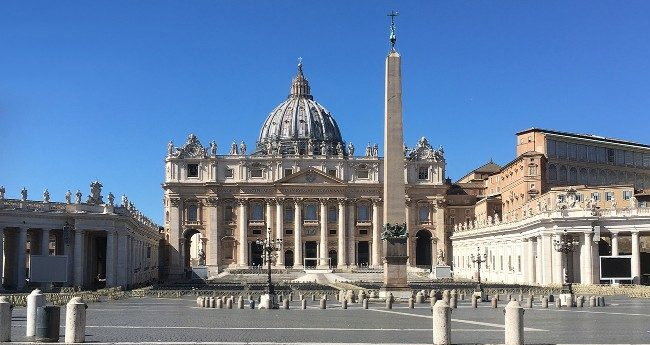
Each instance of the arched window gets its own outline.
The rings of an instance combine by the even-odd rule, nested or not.
[[[566,166],[561,166],[559,169],[559,181],[562,182],[567,182],[567,170]]]
[[[579,182],[581,184],[588,184],[588,172],[586,168],[582,168],[580,169]]]
[[[577,184],[578,182],[578,175],[577,170],[575,167],[571,167],[569,171],[569,183],[573,184]]]
[[[188,221],[197,221],[198,215],[198,209],[196,205],[189,205],[188,208],[187,213]]]
[[[596,169],[593,169],[590,171],[589,184],[593,185],[597,185],[598,183],[598,173]]]
[[[231,222],[233,219],[233,207],[229,205],[225,207],[224,216],[224,221],[229,222]]]

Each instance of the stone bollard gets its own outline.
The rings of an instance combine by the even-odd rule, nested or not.
[[[362,305],[363,309],[368,309],[368,298],[364,298],[362,301]]]
[[[526,307],[529,308],[533,308],[533,301],[532,296],[530,297],[528,297],[526,303]]]
[[[505,318],[505,345],[524,345],[524,319],[523,321],[524,310],[517,301],[510,301],[506,306],[504,310]]]
[[[478,304],[478,298],[475,297],[477,296],[472,296],[471,300],[471,304],[472,308],[477,308]]]
[[[314,294],[312,294],[312,301],[316,301],[316,295]]]
[[[605,307],[606,303],[605,305],[605,300],[604,296],[600,296],[599,299],[600,301],[599,306],[601,307]]]
[[[546,309],[548,308],[548,298],[546,296],[542,296],[541,299],[541,308]]]
[[[0,342],[11,342],[11,331],[12,311],[13,307],[9,301],[7,297],[3,296],[0,299]]]
[[[451,344],[451,316],[452,310],[449,306],[444,300],[439,300],[433,307],[433,345],[446,345]]]
[[[204,302],[203,303],[204,299],[203,297],[197,297],[197,301],[196,299],[197,305],[198,307],[202,307]]]
[[[222,309],[223,307],[223,300],[220,298],[218,298],[215,300],[216,304],[216,308],[218,309]]]
[[[367,298],[367,295],[365,291],[364,290],[361,290],[360,294],[359,292],[359,296],[358,298],[361,302],[362,301]]]
[[[340,303],[344,298],[345,300],[345,292],[342,290],[341,289],[338,293],[337,301],[338,300]]]
[[[583,307],[584,305],[584,297],[582,296],[578,296],[576,299],[576,307]]]
[[[414,309],[414,301],[413,297],[410,297],[408,301],[408,304],[410,309]]]
[[[341,305],[342,309],[347,309],[347,299],[344,298],[341,302]]]
[[[500,301],[500,296],[498,293],[496,294],[495,295],[494,297],[498,300],[496,301]]]
[[[83,343],[85,340],[86,314],[87,304],[83,302],[82,297],[75,297],[70,300],[66,306],[65,343]]]
[[[348,290],[345,295],[345,299],[346,299],[348,303],[356,303],[356,296],[353,290]]]
[[[210,297],[206,299],[205,306],[207,308],[215,308],[215,301],[214,297]]]
[[[293,294],[291,291],[288,295],[288,298],[291,303],[293,300]]]
[[[559,298],[555,300],[555,307],[559,309],[562,307],[561,302],[561,301]]]
[[[450,299],[450,303],[449,304],[452,309],[456,309],[457,307],[457,296],[454,294],[452,294]]]
[[[237,304],[238,302],[238,309],[244,309],[244,301],[242,297],[240,296],[238,299]]]
[[[229,309],[233,309],[233,300],[232,298],[228,298],[226,302],[226,308]]]
[[[326,299],[324,295],[323,298],[320,299],[320,309],[326,309],[327,300]]]
[[[518,296],[517,302],[518,301],[520,302],[523,301],[523,294],[520,293]]]
[[[278,302],[283,302],[283,296],[284,298],[283,293],[280,293],[278,296]]]
[[[436,303],[438,300],[435,295],[432,298],[431,296],[430,303],[430,307],[433,308],[433,307]]]
[[[392,309],[393,304],[393,300],[390,298],[386,298],[385,302],[386,306],[386,309]]]
[[[508,302],[512,300],[512,294],[508,294],[507,297],[506,301],[508,301]]]
[[[549,293],[548,300],[550,302],[554,302],[554,295],[550,294]]]
[[[424,303],[424,294],[423,296],[422,292],[418,292],[416,295],[416,301],[419,305],[420,304]]]
[[[305,310],[306,308],[307,310],[307,300],[305,299],[301,299],[301,309]]]
[[[303,293],[299,293],[299,298],[297,299],[302,300],[304,299],[304,294]]]
[[[442,296],[442,300],[447,304],[451,303],[450,302],[450,298],[451,298],[450,294],[450,290],[444,290]]]
[[[289,299],[284,299],[283,302],[283,309],[284,309],[288,310],[289,308]]]
[[[36,332],[36,312],[38,307],[42,307],[46,304],[46,300],[40,289],[34,289],[27,297],[27,307],[26,330],[26,336],[31,337],[35,336]]]
[[[491,301],[491,304],[492,308],[497,308],[498,304],[498,301],[496,297],[493,297]]]
[[[460,294],[460,298],[463,302],[464,301],[466,296],[464,292]]]

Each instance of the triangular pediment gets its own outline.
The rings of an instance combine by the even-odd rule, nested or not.
[[[327,184],[342,185],[345,183],[336,177],[330,176],[321,171],[316,169],[311,168],[309,169],[300,171],[285,177],[275,182],[282,184]]]

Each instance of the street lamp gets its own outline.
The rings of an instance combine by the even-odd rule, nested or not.
[[[480,277],[481,263],[488,261],[487,260],[487,252],[482,255],[481,256],[481,252],[480,247],[477,247],[477,255],[471,254],[471,262],[473,262],[477,264],[477,269],[478,273],[477,275],[478,281],[474,296],[479,296],[481,300],[482,301],[486,301],[487,298],[484,293],[483,290],[481,283],[481,275]]]
[[[267,265],[267,295],[269,295],[264,298],[268,298],[268,302],[267,309],[276,309],[279,307],[274,289],[271,278],[271,267],[272,263],[277,255],[273,252],[280,251],[280,247],[282,243],[282,239],[271,239],[271,228],[267,228],[267,234],[266,239],[257,239],[256,243],[262,247],[263,258]]]
[[[568,280],[568,267],[569,253],[575,252],[579,244],[579,242],[575,240],[568,234],[566,228],[561,236],[560,240],[553,240],[554,248],[556,251],[564,254],[563,280],[563,284],[561,294],[567,295],[571,295],[571,299],[573,293],[571,284]]]

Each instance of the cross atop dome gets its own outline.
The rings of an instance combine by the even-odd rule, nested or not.
[[[298,63],[297,67],[298,69],[296,77],[292,81],[289,97],[301,97],[312,98],[308,81],[304,76],[302,66],[302,59],[300,56],[298,59]]]

